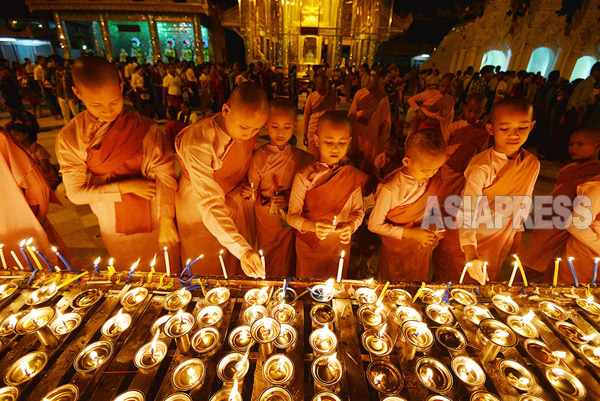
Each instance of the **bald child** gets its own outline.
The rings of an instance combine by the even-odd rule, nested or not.
[[[402,161],[403,165],[397,172],[380,184],[368,226],[369,230],[382,236],[382,247],[379,265],[379,278],[383,280],[406,281],[428,281],[429,261],[433,247],[443,235],[427,227],[420,226],[426,212],[427,198],[438,194],[440,181],[435,175],[446,159],[446,144],[441,134],[434,130],[428,129],[417,132],[408,138],[405,146],[406,154]]]
[[[307,151],[316,158],[319,154],[315,139],[317,132],[318,121],[323,114],[328,111],[334,111],[338,109],[339,100],[336,94],[330,88],[330,82],[328,77],[323,74],[319,74],[315,80],[315,90],[307,98],[304,109],[304,123],[303,127],[304,141],[304,145],[307,146]]]
[[[174,196],[177,185],[174,170],[174,154],[153,120],[123,108],[122,84],[114,67],[104,58],[91,56],[77,59],[72,65],[73,92],[85,105],[87,110],[79,114],[59,132],[56,142],[56,151],[62,174],[67,196],[74,204],[89,204],[98,220],[103,241],[111,257],[115,258],[115,265],[126,267],[140,257],[141,265],[148,265],[156,253],[167,247],[173,250],[171,263],[176,269],[179,263],[177,244],[179,240],[174,221]],[[160,258],[155,269],[164,271],[164,262]]]
[[[445,140],[448,142],[450,133],[449,127],[454,117],[454,99],[450,94],[455,76],[451,73],[447,73],[442,76],[439,85],[439,89],[429,89],[415,95],[408,99],[408,103],[415,112],[415,117],[409,130],[408,137],[414,132],[423,129],[429,128],[437,130],[443,135]]]
[[[245,238],[246,222],[240,185],[246,177],[259,130],[265,125],[268,115],[268,98],[260,85],[248,82],[239,85],[232,93],[220,113],[199,121],[180,132],[175,141],[175,148],[181,162],[182,170],[176,197],[176,211],[178,228],[181,238],[181,255],[183,262],[204,253],[204,259],[191,267],[194,274],[222,274],[219,258],[219,249],[226,248],[233,257],[226,258],[225,264],[230,276],[240,273],[237,268],[241,261],[241,268],[246,275],[253,277],[265,277],[265,272],[259,256]]]

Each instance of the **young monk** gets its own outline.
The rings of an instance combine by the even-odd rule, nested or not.
[[[471,94],[467,99],[463,109],[463,120],[459,120],[451,124],[451,132],[448,147],[448,158],[440,170],[440,176],[441,182],[439,196],[440,205],[444,205],[445,200],[450,196],[461,196],[465,183],[464,171],[473,157],[489,147],[490,136],[480,118],[484,111],[486,99],[483,94]],[[458,230],[451,229],[446,231],[445,235],[433,252],[434,276],[435,281],[451,282],[458,282],[465,264],[465,258],[459,244]],[[456,217],[456,210],[447,210],[442,206],[442,213],[446,216]]]
[[[264,126],[268,116],[268,101],[265,91],[257,84],[247,82],[241,84],[233,91],[221,112],[185,128],[176,138],[175,148],[182,164],[182,172],[176,197],[177,222],[181,240],[181,254],[183,262],[204,253],[204,259],[192,266],[192,273],[222,275],[218,251],[225,247],[234,256],[224,255],[226,268],[230,276],[238,274],[239,258],[244,273],[252,277],[265,277],[259,254],[254,251],[244,236],[247,231],[240,185],[246,176],[259,131]]]
[[[357,148],[362,152],[363,159],[362,164],[363,170],[370,172],[376,155],[382,152],[385,142],[389,138],[391,130],[391,116],[388,96],[380,82],[380,77],[377,75],[370,75],[367,81],[367,86],[359,90],[354,97],[348,116],[352,124],[352,136],[353,140],[352,147]]]
[[[446,160],[446,144],[440,133],[431,129],[416,132],[406,142],[406,154],[402,161],[403,167],[381,184],[368,225],[369,230],[382,236],[382,246],[379,267],[379,276],[381,280],[407,281],[424,281],[428,279],[429,263],[432,247],[444,235],[420,226],[426,211],[426,204],[429,196],[436,196],[439,189],[439,179],[434,176]]]
[[[454,98],[449,94],[454,80],[454,74],[448,73],[443,75],[439,83],[439,89],[429,89],[415,95],[408,99],[409,106],[415,111],[415,117],[408,132],[408,136],[421,129],[430,128],[437,130],[442,133],[447,142],[449,138],[449,126],[454,117]]]
[[[398,139],[395,137],[389,137],[384,146],[384,151],[376,156],[374,162],[374,175],[380,180],[387,176],[402,165]]]
[[[312,154],[316,159],[319,155],[315,140],[319,118],[326,112],[338,109],[339,100],[335,92],[330,90],[330,82],[328,76],[321,74],[315,78],[315,91],[308,96],[305,104],[304,113],[304,123],[303,127],[304,141],[304,145],[307,146],[307,151]]]
[[[558,172],[556,185],[549,196],[567,196],[572,202],[578,194],[580,186],[600,175],[600,164],[598,157],[600,150],[600,130],[596,128],[586,128],[574,131],[570,138],[568,151],[571,158],[574,162],[566,166]],[[555,258],[562,257],[564,267],[568,266],[567,259],[562,256],[568,241],[572,236],[564,227],[558,227],[549,222],[551,226],[533,230],[531,234],[531,240],[520,256],[524,266],[542,272],[546,272],[546,280],[551,282],[553,275]],[[578,261],[573,263],[575,267],[588,268],[583,261]],[[544,220],[550,220],[554,216],[545,216]],[[567,267],[564,272],[571,272]]]
[[[267,262],[266,271],[267,277],[290,277],[295,275],[295,230],[286,223],[286,215],[292,183],[296,172],[314,159],[312,155],[297,148],[289,143],[297,126],[296,114],[298,109],[288,98],[276,98],[269,103],[269,116],[266,124],[270,142],[261,147],[254,152],[248,173],[248,182],[254,184],[244,186],[243,195],[246,199],[253,195],[256,201],[254,205],[256,220],[256,229],[259,248],[263,250]]]
[[[492,107],[490,122],[485,126],[489,134],[493,136],[494,146],[474,156],[465,171],[465,186],[461,211],[464,219],[459,229],[460,244],[468,263],[468,274],[480,283],[484,283],[486,279],[496,280],[503,261],[509,253],[517,251],[520,245],[521,235],[513,226],[522,224],[530,206],[521,196],[531,196],[539,172],[540,164],[536,157],[521,148],[534,125],[532,104],[528,100],[517,98],[500,100]],[[487,278],[484,274],[484,262],[488,262],[487,269]],[[502,216],[494,216],[496,209]],[[494,199],[498,196],[508,197],[504,199]],[[501,226],[494,225],[499,219]],[[515,200],[514,205],[509,200]],[[512,210],[519,208],[520,212]]]
[[[23,239],[33,238],[32,245],[42,252],[53,266],[58,264],[57,258],[51,247],[56,246],[64,256],[70,257],[64,243],[50,222],[47,217],[50,202],[61,205],[61,203],[50,187],[40,167],[14,139],[4,130],[0,129],[0,182],[2,182],[2,207],[0,207],[0,242],[7,266],[16,266],[11,255],[11,250],[20,258],[19,245]],[[26,266],[25,261],[20,259],[20,263]]]
[[[85,105],[87,110],[79,114],[59,132],[56,142],[56,152],[61,168],[67,196],[74,204],[89,204],[98,219],[103,241],[110,255],[115,258],[116,265],[126,268],[139,258],[142,266],[148,266],[155,254],[165,247],[171,249],[171,271],[177,271],[179,263],[177,244],[179,240],[174,221],[174,197],[177,184],[174,171],[174,156],[171,148],[153,120],[123,108],[122,84],[114,67],[104,58],[91,56],[79,58],[72,65],[73,92]],[[164,258],[157,258],[156,270],[164,271]]]
[[[293,182],[288,211],[288,223],[298,231],[296,235],[296,277],[336,278],[341,251],[345,252],[343,278],[346,275],[350,253],[350,242],[352,233],[360,226],[364,217],[362,195],[362,187],[366,181],[367,175],[352,167],[341,163],[347,153],[351,139],[350,133],[351,127],[348,118],[339,112],[329,111],[324,114],[319,121],[316,142],[319,149],[319,159],[299,170]]]

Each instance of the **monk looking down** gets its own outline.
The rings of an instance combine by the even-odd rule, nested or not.
[[[122,85],[114,68],[107,60],[94,56],[80,58],[72,65],[73,92],[85,105],[87,110],[79,114],[59,132],[56,143],[56,152],[59,161],[68,198],[75,204],[89,204],[98,219],[103,241],[109,253],[119,266],[127,266],[140,257],[142,265],[147,266],[155,254],[164,247],[175,248],[179,240],[174,221],[174,198],[176,187],[173,152],[153,121],[135,112],[123,109]],[[178,266],[177,252],[172,252],[172,266]],[[155,270],[164,270],[163,261],[160,257]]]

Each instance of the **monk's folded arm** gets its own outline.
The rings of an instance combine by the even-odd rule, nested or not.
[[[392,208],[392,194],[387,188],[382,188],[376,200],[368,222],[368,229],[372,232],[379,235],[394,238],[399,240],[402,239],[404,231],[404,227],[400,226],[395,226],[389,223],[386,223],[386,218],[387,214]]]

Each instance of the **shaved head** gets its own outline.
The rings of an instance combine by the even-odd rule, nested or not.
[[[572,137],[577,135],[578,136],[588,138],[593,141],[597,143],[600,143],[600,128],[598,127],[586,127],[577,130],[572,133]]]
[[[317,132],[319,136],[322,134],[323,127],[328,125],[332,125],[336,127],[344,127],[348,129],[349,133],[351,129],[351,123],[347,115],[342,112],[336,111],[327,111],[319,118]]]
[[[366,87],[370,92],[374,92],[379,88],[380,84],[380,79],[379,75],[375,74],[369,76]]]
[[[290,99],[282,97],[277,97],[270,101],[269,108],[270,112],[277,110],[285,112],[293,116],[295,120],[297,113],[297,107]]]
[[[236,87],[228,99],[229,104],[232,109],[243,108],[268,113],[268,99],[265,91],[260,85],[250,82],[244,82]]]
[[[426,155],[431,156],[433,155],[446,154],[446,143],[441,133],[436,130],[430,129],[423,129],[415,133],[408,138],[405,145],[406,155],[410,157],[414,157],[419,158],[419,156]]]
[[[119,87],[120,83],[117,71],[106,59],[96,56],[87,56],[76,59],[71,68],[73,81],[76,87],[81,89],[85,87],[89,89],[113,84]]]
[[[517,112],[533,115],[533,107],[532,103],[528,100],[523,98],[507,98],[499,101],[492,106],[491,113],[491,119],[492,123],[494,122],[496,117],[498,113],[502,111],[513,112]]]

